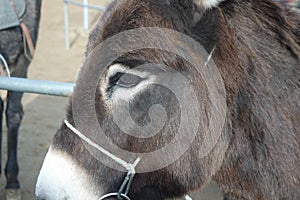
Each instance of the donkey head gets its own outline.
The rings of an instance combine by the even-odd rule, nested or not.
[[[193,1],[151,1],[130,0],[112,2],[96,27],[90,35],[85,62],[79,74],[67,114],[67,120],[90,140],[126,162],[133,163],[138,157],[142,160],[137,164],[135,176],[128,195],[134,199],[162,199],[179,197],[194,189],[198,188],[208,181],[220,167],[227,145],[225,121],[225,92],[221,77],[211,58],[212,51],[207,53],[196,40],[192,39],[191,29],[195,13],[198,12]],[[37,195],[39,199],[98,199],[105,194],[118,191],[127,171],[123,166],[74,134],[64,123],[55,136],[40,173],[37,185]],[[199,6],[206,8],[216,5],[219,1],[198,1]]]

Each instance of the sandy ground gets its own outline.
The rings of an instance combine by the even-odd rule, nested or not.
[[[72,45],[70,50],[66,50],[64,46],[64,38],[63,0],[43,0],[42,15],[39,34],[39,38],[35,57],[29,69],[29,78],[35,79],[72,82],[74,81],[78,70],[82,62],[88,35],[88,33],[82,30],[82,9],[76,6],[70,6],[70,32]],[[23,200],[30,200],[34,199],[34,189],[39,170],[52,138],[61,122],[64,117],[65,109],[68,99],[63,97],[59,97],[45,96],[33,94],[24,94],[23,102],[25,114],[22,125],[19,132],[19,146],[18,148],[20,172],[19,179],[21,183]],[[220,194],[215,185],[208,185],[201,194],[195,194],[193,198],[197,200],[204,199],[210,199],[215,200],[220,199]],[[4,189],[5,183],[5,179],[3,174],[0,179],[0,200],[5,200],[5,193]],[[6,132],[4,126],[4,131],[2,159],[3,169],[6,161]],[[91,10],[90,15],[90,23],[92,24],[99,18],[99,13]],[[105,5],[106,0],[90,0],[90,3],[101,5]]]

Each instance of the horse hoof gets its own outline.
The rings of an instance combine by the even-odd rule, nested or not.
[[[19,189],[6,189],[6,200],[21,200],[21,190]]]

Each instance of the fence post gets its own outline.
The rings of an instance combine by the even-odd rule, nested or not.
[[[64,20],[65,36],[65,48],[68,49],[70,48],[70,42],[69,27],[69,2],[68,0],[64,0]]]
[[[87,31],[89,27],[89,11],[88,4],[88,0],[83,0],[83,18],[84,24],[83,22],[84,30]]]

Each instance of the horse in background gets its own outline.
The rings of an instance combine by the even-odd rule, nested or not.
[[[0,0],[0,53],[2,57],[0,64],[2,75],[9,75],[15,77],[26,78],[29,65],[34,52],[38,36],[39,22],[40,20],[41,0]],[[21,198],[20,189],[20,184],[18,178],[19,169],[17,157],[18,131],[24,114],[21,102],[23,93],[21,92],[8,91],[0,100],[0,149],[1,151],[2,137],[2,132],[3,112],[5,111],[7,131],[7,160],[5,168],[7,199],[12,200],[19,199]],[[1,152],[0,155],[0,168],[2,171],[1,162]],[[31,38],[26,37],[30,35]]]

